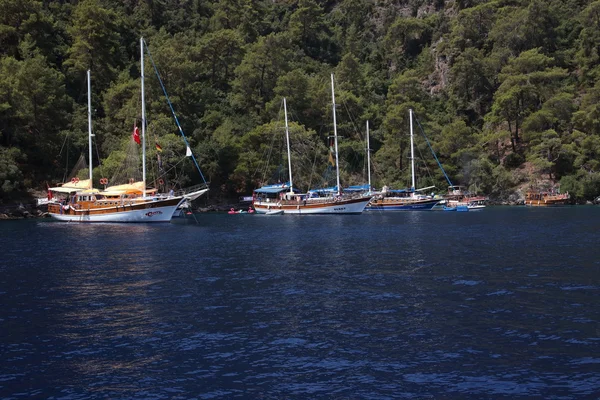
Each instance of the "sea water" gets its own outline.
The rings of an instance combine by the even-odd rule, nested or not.
[[[184,222],[165,224],[88,224],[52,222],[44,220],[6,221],[0,222],[0,399],[85,399],[96,398],[127,399],[493,399],[497,398],[596,399],[600,394],[600,222],[600,207],[533,208],[492,207],[467,214],[430,211],[321,216],[198,214]]]

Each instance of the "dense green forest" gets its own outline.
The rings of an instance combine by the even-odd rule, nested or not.
[[[435,185],[442,194],[448,185],[430,150],[421,128],[453,184],[460,184],[498,201],[511,199],[530,188],[568,190],[578,202],[600,195],[600,1],[578,0],[210,0],[0,0],[0,198],[4,199],[60,182],[82,153],[87,153],[87,69],[92,74],[95,177],[112,176],[120,167],[131,141],[132,126],[140,121],[140,37],[144,37],[182,127],[211,189],[211,198],[243,195],[260,185],[277,179],[287,165],[283,135],[282,98],[287,98],[295,185],[302,189],[321,185],[327,176],[330,140],[333,130],[331,77],[334,73],[340,166],[346,186],[366,182],[365,121],[369,122],[373,186],[410,187],[409,108],[415,110],[415,141],[419,186]],[[183,175],[192,184],[199,179],[192,163],[180,164],[186,150],[150,61],[145,67],[149,141],[160,143],[164,163],[184,166]]]

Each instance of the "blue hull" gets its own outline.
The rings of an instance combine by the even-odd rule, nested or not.
[[[440,200],[436,200],[434,201],[426,202],[415,204],[404,204],[374,205],[370,205],[370,204],[365,207],[365,211],[422,211],[431,210]]]

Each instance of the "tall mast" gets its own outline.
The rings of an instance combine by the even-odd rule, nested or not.
[[[335,152],[336,172],[337,190],[337,194],[340,195],[341,191],[339,171],[338,148],[337,126],[336,123],[336,110],[334,90],[334,75],[332,72],[331,76],[332,98],[333,117],[334,133]]]
[[[146,146],[145,141],[146,119],[145,100],[144,77],[144,42],[143,38],[140,38],[141,66],[141,95],[142,117],[142,148],[143,158],[142,160],[143,174],[142,178],[143,182],[143,196],[146,197]]]
[[[411,191],[414,192],[415,190],[415,175],[414,154],[413,133],[413,110],[409,108],[410,122],[410,133],[411,155]]]
[[[89,69],[87,72],[87,79],[88,101],[88,137],[89,141],[88,145],[89,151],[89,189],[92,189],[93,185],[92,180],[93,175],[92,174],[92,137],[94,136],[92,132],[92,120],[91,97],[91,72]]]
[[[284,105],[285,124],[286,134],[287,145],[288,161],[289,179],[290,183],[290,193],[293,193],[292,168],[291,170],[291,155],[290,146],[289,133],[288,122],[287,113],[286,98],[283,99]]]
[[[368,190],[370,194],[371,192],[371,180],[370,159],[370,151],[369,126],[369,122],[367,119],[366,124],[366,129],[367,153],[367,157],[368,177]]]

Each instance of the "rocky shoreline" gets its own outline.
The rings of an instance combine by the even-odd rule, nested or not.
[[[40,208],[36,205],[28,204],[21,204],[16,205],[0,206],[0,220],[13,220],[22,219],[41,218],[45,218],[49,217],[47,210]]]

